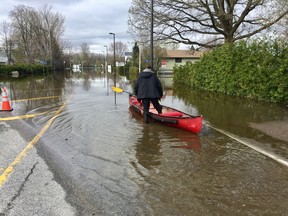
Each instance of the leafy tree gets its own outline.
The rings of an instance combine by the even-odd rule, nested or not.
[[[134,67],[138,67],[139,65],[139,47],[136,41],[132,49],[132,66]]]
[[[239,40],[250,37],[270,27],[279,21],[288,13],[287,9],[281,11],[277,8],[280,0],[275,1],[271,0],[182,0],[154,0],[154,39],[166,41],[169,39],[176,43],[181,43],[198,47],[206,47],[210,48],[223,43],[232,43]],[[151,15],[150,8],[150,1],[137,0],[133,0],[129,11],[130,15],[129,22],[129,31],[137,37],[150,34],[149,29]]]

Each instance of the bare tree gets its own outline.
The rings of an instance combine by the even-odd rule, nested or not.
[[[41,27],[40,27],[43,32],[42,35],[46,42],[46,43],[50,45],[50,51],[51,59],[60,59],[63,53],[63,49],[61,38],[63,35],[65,29],[64,28],[64,22],[65,20],[63,16],[58,12],[53,12],[52,10],[52,6],[49,6],[45,4],[42,10],[39,11],[40,16],[42,23]]]
[[[285,39],[286,40],[288,40],[288,15],[287,15],[283,17],[284,18],[269,30],[273,31],[276,34]],[[287,0],[276,0],[278,4],[277,7],[278,5],[278,14],[280,10],[280,14],[281,13],[286,10],[288,10],[288,4]]]
[[[154,51],[153,66],[153,70],[156,71],[161,67],[161,63],[162,59],[166,57],[167,55],[166,49],[161,47],[157,45],[155,46],[154,47]],[[144,66],[145,68],[146,66],[150,61],[150,47],[149,45],[147,46],[143,46],[142,49],[141,61]]]
[[[154,0],[154,39],[167,41],[169,39],[177,43],[181,43],[198,47],[213,47],[218,44],[227,43],[232,43],[238,40],[250,37],[270,27],[284,17],[288,12],[287,10],[279,12],[275,6],[278,5],[278,1],[268,0],[179,0]],[[130,32],[138,37],[150,34],[149,29],[149,20],[151,16],[150,7],[150,0],[133,0],[132,5],[129,11],[130,15],[129,24]]]
[[[12,31],[11,24],[6,21],[5,21],[1,24],[0,29],[1,27],[1,34],[3,37],[3,45],[6,55],[8,59],[8,64],[11,64],[12,62],[12,57],[11,52],[13,48]]]
[[[80,47],[80,53],[82,60],[83,63],[84,61],[88,63],[90,58],[90,48],[88,44],[86,43],[82,43]]]
[[[44,5],[43,9],[39,11],[35,10],[34,8],[23,5],[18,5],[9,14],[12,21],[13,33],[13,37],[15,37],[15,41],[17,44],[18,52],[24,55],[26,62],[33,63],[38,60],[44,60],[49,61],[53,64],[53,59],[59,59],[62,55],[63,52],[61,44],[61,37],[64,31],[64,18],[58,13],[53,13],[51,7]]]
[[[127,44],[124,44],[124,43],[120,41],[116,41],[115,44],[115,49],[116,61],[123,61],[124,63],[124,54],[127,50],[128,48]],[[109,51],[112,52],[114,51],[114,45],[112,42],[109,47]]]
[[[34,63],[34,54],[33,49],[34,45],[33,30],[33,26],[31,26],[31,21],[28,19],[33,17],[35,11],[33,8],[24,6],[22,5],[18,5],[20,6],[16,6],[14,10],[10,12],[10,16],[12,19],[12,24],[14,31],[14,36],[17,40],[17,46],[20,51],[21,52],[25,55],[26,59],[29,63]]]

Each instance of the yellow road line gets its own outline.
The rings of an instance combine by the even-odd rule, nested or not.
[[[16,116],[3,118],[0,118],[0,121],[10,121],[14,120],[23,119],[32,118],[40,115],[44,115],[51,112],[52,111],[47,111],[45,112],[33,114],[28,114],[20,116]]]
[[[10,102],[21,102],[31,100],[40,100],[45,99],[56,98],[60,98],[60,96],[49,96],[45,97],[31,98],[25,99],[13,100]]]
[[[66,101],[57,111],[54,115],[40,131],[28,144],[16,158],[4,171],[1,175],[0,178],[0,189],[6,181],[7,179],[12,173],[14,169],[14,167],[18,165],[27,154],[30,149],[34,146],[41,137],[47,130],[58,116],[62,110],[63,110],[66,105],[68,101]]]

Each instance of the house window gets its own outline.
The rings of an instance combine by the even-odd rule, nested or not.
[[[182,63],[182,58],[175,58],[175,63]]]

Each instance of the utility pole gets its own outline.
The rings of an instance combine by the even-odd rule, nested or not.
[[[105,49],[106,47],[105,58],[105,69],[106,79],[107,91],[107,95],[109,95],[108,79],[108,61],[107,63],[108,59],[108,49],[107,45],[104,45]]]
[[[150,64],[153,70],[153,63],[154,59],[152,58],[154,58],[153,47],[153,11],[154,11],[153,7],[154,3],[153,0],[151,0],[151,20],[150,35],[150,59],[151,63]]]

